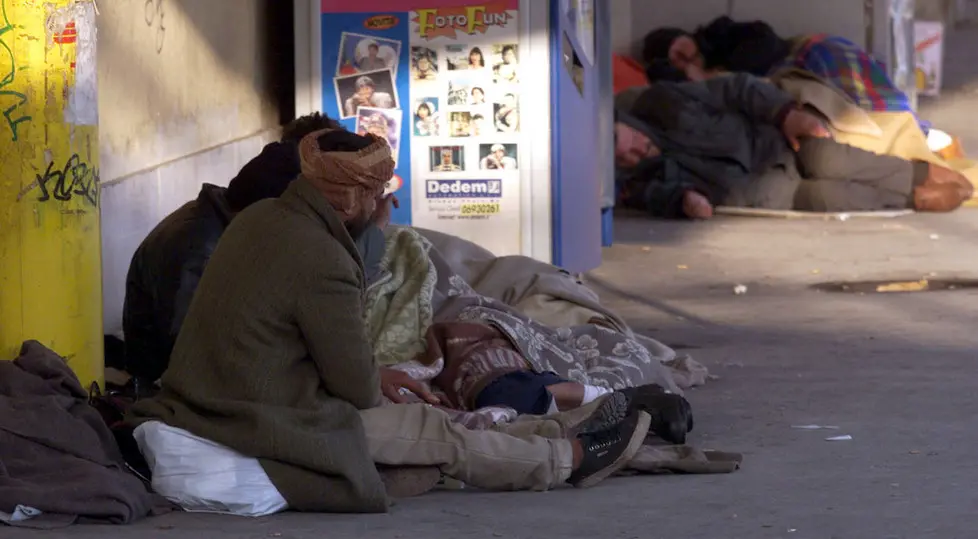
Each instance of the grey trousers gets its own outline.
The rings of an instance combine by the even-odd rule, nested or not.
[[[912,208],[913,188],[925,180],[927,173],[926,166],[895,157],[873,153],[827,139],[810,139],[803,142],[797,156],[797,165],[802,178],[794,197],[793,209],[805,211],[828,212],[893,210]]]
[[[780,210],[794,210],[820,212],[872,211],[912,208],[913,189],[926,178],[926,166],[891,156],[876,154],[827,139],[804,139],[796,155],[772,167],[756,178],[735,197],[735,205]]]

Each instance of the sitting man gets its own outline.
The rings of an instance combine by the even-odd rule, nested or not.
[[[130,422],[160,421],[257,459],[291,509],[304,511],[384,512],[389,500],[376,464],[395,466],[437,466],[445,474],[480,488],[545,490],[566,482],[582,487],[592,485],[620,468],[637,452],[648,431],[651,417],[642,411],[621,412],[616,394],[599,402],[592,421],[556,440],[537,436],[521,420],[518,436],[495,430],[471,431],[449,421],[447,413],[426,403],[381,405],[382,395],[396,402],[404,388],[435,404],[436,399],[403,372],[378,367],[370,346],[364,320],[365,269],[352,237],[378,212],[377,202],[394,170],[390,147],[375,135],[360,136],[338,128],[310,133],[299,145],[302,174],[280,198],[259,202],[235,218],[220,241],[204,273],[175,346],[160,392],[153,398],[140,400],[131,409]]]
[[[335,121],[317,112],[297,119],[284,128],[281,141],[268,144],[259,155],[246,164],[226,188],[204,183],[198,198],[185,204],[168,216],[152,230],[136,250],[128,271],[123,316],[125,340],[126,370],[134,377],[138,391],[149,390],[165,370],[176,338],[203,271],[218,241],[234,215],[257,201],[279,196],[300,172],[296,145],[306,134],[321,129],[339,127]],[[361,248],[370,250],[369,259],[374,270],[378,269],[384,240],[376,237],[377,231],[362,236]]]
[[[772,209],[827,212],[866,211],[911,208],[918,211],[947,212],[955,209],[972,196],[973,187],[963,175],[935,165],[871,153],[833,141],[820,117],[795,105],[791,96],[773,85],[743,72],[712,78],[702,82],[658,82],[645,89],[628,90],[616,96],[616,163],[625,204],[640,207],[659,217],[704,219],[712,216],[715,205]]]

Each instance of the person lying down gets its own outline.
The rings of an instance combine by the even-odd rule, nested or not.
[[[677,28],[659,28],[648,33],[644,39],[642,57],[647,69],[648,80],[654,81],[679,77],[685,80],[703,80],[722,72],[743,72],[757,76],[772,76],[785,69],[801,69],[814,75],[829,85],[841,91],[860,107],[871,111],[914,112],[909,99],[891,80],[885,67],[863,48],[840,36],[822,33],[786,39],[778,35],[770,25],[763,21],[738,22],[722,15],[691,33]],[[928,127],[922,123],[921,127],[926,132]]]
[[[546,490],[565,483],[580,487],[591,486],[623,467],[639,451],[652,423],[643,389],[611,393],[571,412],[531,418],[489,430],[470,430],[450,419],[424,387],[404,372],[378,366],[367,337],[363,316],[365,284],[363,261],[351,236],[371,221],[390,199],[380,197],[395,167],[388,144],[378,137],[357,135],[338,128],[309,133],[298,145],[302,173],[279,198],[259,201],[236,216],[221,238],[202,275],[156,395],[136,402],[127,417],[149,463],[158,447],[146,444],[148,433],[176,429],[203,446],[213,442],[257,461],[290,510],[337,512],[384,512],[389,506],[390,494],[378,467],[431,467],[473,486],[497,490]],[[381,406],[384,394],[396,401],[404,389],[430,401]],[[207,461],[186,464],[185,476],[207,476]],[[579,392],[569,399],[585,399]]]
[[[974,188],[962,174],[936,165],[876,154],[835,142],[818,113],[798,107],[791,96],[774,85],[744,72],[693,82],[662,81],[645,88],[629,90],[616,96],[615,154],[618,184],[625,205],[649,211],[654,217],[708,219],[716,206],[725,206],[821,212],[835,212],[910,209],[922,212],[951,212],[971,197]]]

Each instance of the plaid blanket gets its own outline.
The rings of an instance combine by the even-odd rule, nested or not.
[[[908,96],[896,87],[888,75],[885,67],[862,48],[845,38],[828,34],[817,34],[804,37],[782,64],[775,67],[772,73],[788,68],[795,68],[804,70],[814,74],[842,91],[860,107],[868,111],[913,112]]]

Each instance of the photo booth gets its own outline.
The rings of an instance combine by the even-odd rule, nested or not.
[[[318,110],[338,119],[350,130],[382,136],[390,143],[397,165],[388,189],[400,202],[392,221],[453,234],[477,243],[498,256],[524,254],[575,271],[587,271],[600,265],[602,244],[610,244],[613,197],[613,119],[611,78],[610,2],[604,0],[502,0],[482,2],[467,0],[362,0],[358,2],[315,0],[296,3],[297,116]]]

